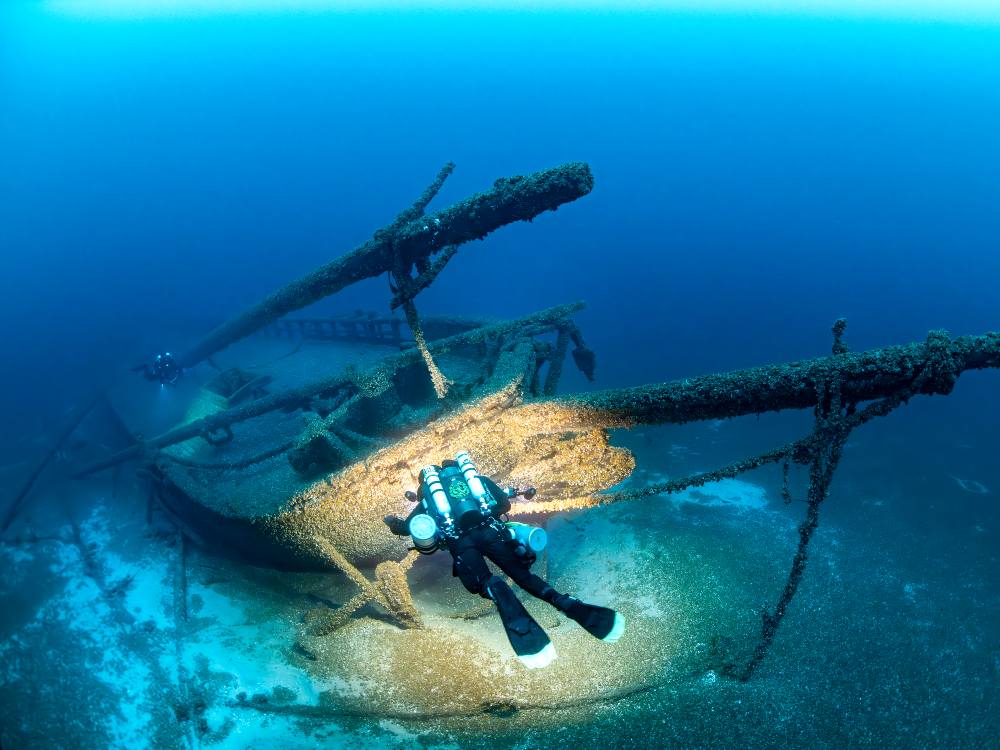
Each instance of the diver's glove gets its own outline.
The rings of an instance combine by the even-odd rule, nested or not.
[[[384,516],[384,521],[393,535],[402,536],[409,534],[405,519],[393,514]]]
[[[537,554],[526,545],[518,543],[514,550],[514,554],[527,565],[530,566],[537,560]]]

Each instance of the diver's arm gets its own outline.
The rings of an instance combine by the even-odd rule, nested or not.
[[[409,534],[409,524],[415,516],[425,511],[422,502],[418,502],[405,519],[395,514],[391,514],[384,517],[384,521],[394,535],[401,536],[405,536]]]

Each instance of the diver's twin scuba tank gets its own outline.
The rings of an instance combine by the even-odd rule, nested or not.
[[[521,523],[510,522],[503,524],[492,514],[497,502],[479,476],[477,468],[467,451],[460,451],[456,456],[457,468],[440,469],[434,465],[425,466],[419,474],[424,490],[422,502],[426,512],[413,516],[408,529],[415,548],[422,553],[431,554],[450,540],[458,538],[460,531],[481,524],[486,519],[502,534],[507,535],[527,556],[536,555],[545,547],[547,536],[544,529]],[[444,482],[449,478],[446,490]]]

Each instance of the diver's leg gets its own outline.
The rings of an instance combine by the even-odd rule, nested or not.
[[[584,603],[569,595],[561,594],[539,577],[530,571],[530,564],[514,553],[514,546],[497,534],[496,539],[490,541],[485,550],[489,558],[520,587],[529,593],[549,603],[577,622],[594,636],[607,642],[614,642],[620,637],[624,629],[624,618],[612,609]]]
[[[487,557],[491,560],[522,589],[540,599],[545,599],[544,592],[552,588],[543,579],[531,572],[529,561],[515,553],[515,547],[509,540],[494,532],[491,536],[484,539],[481,546]]]
[[[468,591],[489,598],[486,588],[486,583],[493,575],[479,550],[462,539],[455,546],[452,550],[453,560],[453,575],[457,576]]]
[[[485,591],[485,583],[492,574],[484,562],[480,553],[468,543],[463,543],[463,539],[448,545],[453,557],[452,575],[459,578],[466,590],[484,597],[478,606],[467,612],[452,615],[453,618],[474,619],[494,612],[493,602]]]
[[[483,538],[474,530],[453,544],[451,549],[454,557],[454,574],[459,577],[466,589],[490,599],[495,603],[509,641],[517,657],[529,668],[544,667],[555,658],[555,650],[545,632],[529,614],[503,579],[492,574],[481,551]]]
[[[498,576],[493,576],[486,581],[485,589],[488,596],[495,602],[511,646],[522,663],[529,668],[538,668],[546,666],[556,657],[556,652],[546,633],[530,615],[504,580]]]

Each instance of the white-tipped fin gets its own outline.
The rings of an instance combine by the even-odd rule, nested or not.
[[[552,643],[550,642],[540,651],[535,654],[529,655],[519,655],[518,657],[525,666],[529,669],[536,669],[548,666],[557,656],[556,652]]]
[[[601,640],[608,643],[613,643],[619,639],[624,632],[625,624],[625,619],[621,614],[616,611],[613,626],[610,632],[603,638]]]

